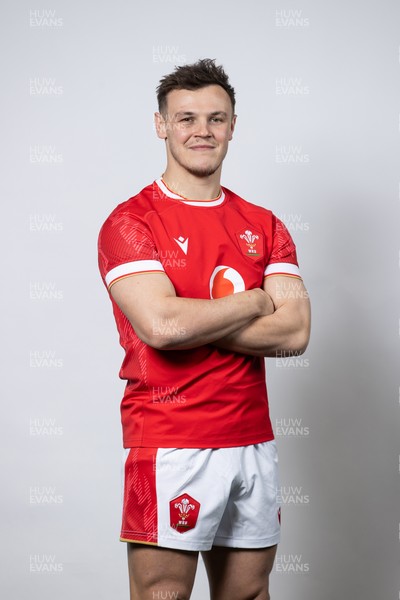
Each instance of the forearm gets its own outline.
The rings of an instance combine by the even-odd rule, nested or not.
[[[133,314],[132,308],[134,304],[128,294],[124,294],[119,303],[120,307],[131,322],[140,339],[156,349],[167,350],[187,349],[201,346],[213,342],[234,332],[266,312],[267,295],[261,288],[242,292],[215,300],[182,298],[171,292],[157,298],[149,294],[147,303],[138,314],[137,308]]]
[[[111,286],[110,291],[112,298],[130,322],[138,337],[148,345],[161,350],[170,350],[192,348],[211,343],[220,338],[228,335],[248,324],[255,318],[269,313],[269,305],[271,301],[267,293],[260,288],[245,291],[217,299],[197,299],[178,297],[170,280],[163,274],[143,274],[122,279]]]
[[[284,306],[269,315],[260,317],[256,319],[214,343],[217,346],[235,352],[256,356],[276,357],[280,352],[299,354],[304,352],[308,344],[310,331],[310,309],[308,301],[306,301],[294,311],[292,307]]]
[[[184,349],[196,347],[211,343],[234,332],[244,326],[248,325],[262,313],[262,303],[255,295],[253,291],[248,291],[215,300],[194,299],[175,297],[165,298],[160,305],[159,312],[155,311],[152,321],[152,339],[149,343],[165,350]],[[162,339],[153,339],[160,335]]]

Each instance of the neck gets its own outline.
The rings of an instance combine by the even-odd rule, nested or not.
[[[162,178],[167,187],[173,192],[185,198],[192,200],[205,200],[217,198],[220,194],[221,190],[220,182],[221,172],[221,167],[218,168],[216,172],[209,176],[205,177],[199,177],[192,174],[183,169],[174,169],[167,166]]]

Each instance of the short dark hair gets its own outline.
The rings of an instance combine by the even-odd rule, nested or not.
[[[182,89],[193,90],[199,89],[211,85],[220,85],[227,93],[231,101],[233,113],[235,109],[235,93],[234,89],[229,83],[229,79],[222,66],[217,66],[214,59],[200,59],[194,64],[178,66],[173,72],[163,77],[157,89],[157,96],[159,111],[161,114],[166,109],[168,93],[174,90],[178,90]]]

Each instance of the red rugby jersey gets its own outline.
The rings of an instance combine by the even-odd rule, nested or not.
[[[148,272],[165,272],[173,283],[177,296],[204,299],[217,298],[233,293],[262,286],[264,277],[277,274],[299,277],[295,246],[284,224],[270,211],[247,202],[226,188],[222,188],[221,195],[216,199],[208,201],[190,201],[172,192],[159,179],[116,208],[104,223],[99,236],[99,266],[103,280],[108,289],[120,278]],[[187,350],[156,350],[139,339],[130,323],[110,295],[121,343],[126,352],[119,377],[128,380],[121,406],[124,447],[222,447],[247,445],[274,439],[269,414],[264,359],[231,352],[209,345]],[[178,322],[154,322],[154,328],[161,335],[171,329],[179,329]]]

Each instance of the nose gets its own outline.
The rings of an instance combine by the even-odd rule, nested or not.
[[[209,137],[210,135],[210,131],[208,121],[205,117],[205,119],[199,119],[197,120],[195,129],[193,134],[194,136],[203,137]]]

